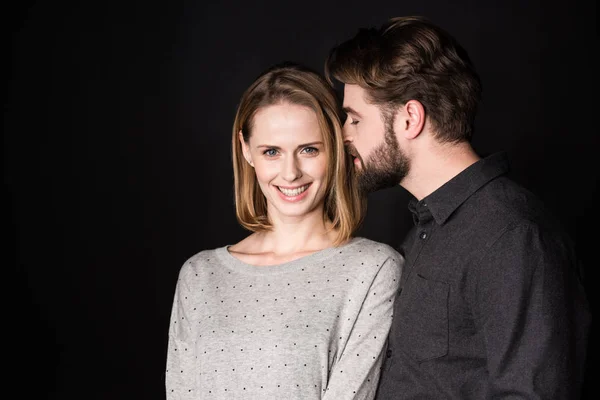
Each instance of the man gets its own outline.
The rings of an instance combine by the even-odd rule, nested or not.
[[[568,240],[532,194],[504,176],[508,169],[506,156],[502,152],[482,159],[469,144],[481,90],[480,80],[466,52],[453,37],[423,17],[393,18],[380,29],[361,30],[354,38],[333,49],[326,63],[327,77],[344,83],[345,139],[360,175],[362,188],[371,191],[399,184],[415,197],[409,205],[415,225],[400,249],[406,259],[377,399],[486,399],[490,398],[575,399],[580,394],[590,318],[583,290],[578,278],[575,258]]]

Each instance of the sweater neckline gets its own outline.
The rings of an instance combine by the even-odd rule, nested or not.
[[[233,245],[228,245],[215,249],[216,255],[225,266],[233,270],[244,273],[258,275],[262,275],[275,274],[287,272],[294,270],[303,270],[306,266],[316,264],[327,260],[336,254],[341,254],[350,247],[364,240],[364,238],[356,237],[352,237],[348,242],[341,246],[335,247],[329,247],[310,254],[284,263],[265,266],[260,266],[249,264],[237,258],[230,253],[228,249]]]

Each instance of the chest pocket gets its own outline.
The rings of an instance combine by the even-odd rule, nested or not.
[[[445,356],[448,352],[449,329],[448,314],[449,284],[442,282],[429,280],[418,274],[407,285],[399,300],[400,304],[398,318],[394,335],[398,340],[398,346],[419,362],[425,361]]]

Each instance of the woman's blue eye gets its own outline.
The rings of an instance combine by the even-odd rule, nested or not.
[[[360,122],[357,120],[353,120],[349,123],[352,125],[356,125]]]
[[[314,147],[307,147],[302,150],[302,151],[307,154],[314,154],[318,153],[318,149]]]
[[[277,155],[277,150],[273,149],[268,149],[262,154],[264,154],[268,156],[272,157]]]

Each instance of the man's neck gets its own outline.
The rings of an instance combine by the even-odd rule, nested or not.
[[[423,199],[435,191],[471,165],[481,159],[475,152],[468,142],[456,144],[442,144],[436,143],[430,144],[411,159],[410,173],[401,181],[400,185],[410,192],[414,196],[419,200]]]

